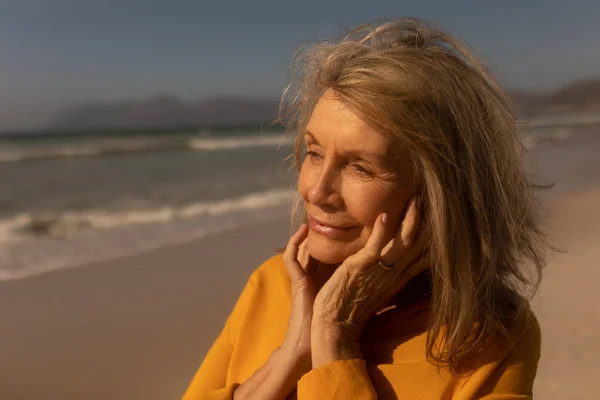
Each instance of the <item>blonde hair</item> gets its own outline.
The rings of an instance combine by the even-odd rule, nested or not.
[[[416,172],[419,192],[430,235],[429,252],[432,281],[432,300],[427,349],[428,358],[457,369],[460,360],[489,338],[500,333],[508,336],[506,318],[519,318],[528,308],[528,299],[539,286],[544,260],[544,239],[540,226],[540,213],[533,190],[538,187],[529,182],[523,167],[524,148],[521,142],[521,134],[509,100],[499,84],[465,46],[452,36],[415,19],[398,19],[358,27],[340,40],[323,41],[299,50],[294,57],[292,82],[283,93],[279,121],[295,135],[294,158],[296,168],[300,168],[303,156],[303,138],[305,127],[318,100],[327,89],[333,90],[337,97],[381,134],[409,150]],[[293,218],[296,224],[305,220],[302,203],[297,201]],[[443,350],[433,353],[439,336],[443,336]]]

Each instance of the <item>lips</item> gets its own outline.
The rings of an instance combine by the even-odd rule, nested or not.
[[[326,223],[316,219],[312,216],[308,216],[309,220],[309,225],[312,230],[320,234],[331,238],[335,238],[343,235],[356,226],[342,225],[338,225]]]
[[[309,219],[313,220],[316,223],[320,225],[334,229],[341,230],[345,230],[350,229],[353,227],[351,226],[345,225],[347,226],[327,223],[323,221],[317,219],[311,216],[309,216]]]

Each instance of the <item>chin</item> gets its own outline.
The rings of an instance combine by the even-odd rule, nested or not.
[[[354,253],[352,250],[352,244],[326,238],[310,231],[307,240],[307,249],[310,255],[316,260],[322,263],[329,264],[342,264],[348,257]]]

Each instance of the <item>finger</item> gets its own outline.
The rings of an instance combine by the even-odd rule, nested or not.
[[[427,250],[429,241],[430,240],[429,229],[427,225],[421,222],[415,241],[409,247],[405,247],[398,238],[394,238],[383,250],[380,259],[385,265],[393,265],[401,261],[406,265],[409,265],[424,254],[422,253]]]
[[[305,273],[297,258],[298,256],[299,247],[306,238],[308,233],[308,226],[304,223],[293,236],[290,238],[283,254],[283,258],[289,275],[292,282],[296,282],[304,277]]]
[[[415,245],[417,239],[422,239],[423,236],[420,228],[420,210],[418,204],[418,196],[413,196],[409,202],[409,206],[406,215],[396,236],[383,249],[381,253],[381,261],[386,264],[391,265],[397,262],[409,252]]]
[[[415,195],[411,199],[409,207],[406,215],[401,227],[400,233],[401,239],[405,246],[409,246],[413,243],[417,233],[419,227],[420,219],[419,196]]]
[[[306,271],[310,260],[310,255],[307,248],[307,243],[306,238],[300,245],[299,247],[297,259],[304,271]]]
[[[300,248],[298,260],[302,269],[306,275],[312,279],[313,275],[318,274],[318,268],[320,264],[316,259],[312,257],[308,251],[307,246],[307,242],[305,239]]]
[[[418,220],[419,214],[417,196],[415,195],[409,199],[408,206],[403,220],[401,226],[393,240],[389,242],[383,250],[383,252],[388,252],[393,245],[396,250],[402,247],[402,245],[406,240],[407,235],[410,242],[410,234],[407,232],[413,230],[415,225],[418,225],[418,221],[415,221],[415,216]]]
[[[350,263],[352,267],[366,267],[376,262],[379,258],[381,251],[387,242],[388,238],[387,231],[387,225],[386,225],[388,217],[387,212],[379,215],[375,222],[372,232],[367,242],[363,248],[355,254],[347,259]]]
[[[431,239],[429,227],[421,221],[416,237],[410,248],[406,249],[406,251],[402,257],[409,263],[413,262],[424,254],[428,249],[430,239]]]

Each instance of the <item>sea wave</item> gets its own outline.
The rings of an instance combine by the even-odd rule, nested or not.
[[[74,235],[64,237],[42,236],[32,240],[3,244],[0,254],[0,281],[21,279],[56,270],[83,266],[138,254],[173,245],[186,243],[245,226],[252,226],[277,219],[285,219],[289,214],[289,205],[286,204],[254,212],[239,211],[226,214],[176,220],[166,223],[144,224],[125,226],[114,229],[87,230]],[[286,238],[282,236],[282,244]]]
[[[555,127],[574,126],[591,125],[600,124],[600,114],[596,112],[597,113],[583,113],[550,115],[532,117],[526,120],[519,121],[520,125],[524,128]]]
[[[218,139],[198,138],[190,139],[187,143],[187,148],[194,150],[214,150],[233,149],[247,147],[269,146],[288,145],[292,143],[292,138],[288,136],[277,135],[263,136],[241,137],[232,137],[224,139]]]
[[[281,134],[268,134],[270,135],[246,136],[238,136],[218,138],[199,137],[144,139],[125,138],[117,139],[106,139],[101,142],[97,141],[90,143],[85,142],[74,144],[53,145],[44,147],[28,147],[0,150],[0,163],[4,163],[59,158],[84,157],[128,153],[173,150],[208,151],[234,149],[248,147],[277,146],[292,144],[292,138]]]
[[[573,136],[573,130],[568,128],[557,128],[553,129],[549,129],[542,131],[534,133],[530,133],[523,135],[523,143],[524,147],[528,150],[533,150],[539,145],[543,143],[559,143],[565,141],[569,139]]]
[[[291,203],[295,193],[292,189],[271,189],[262,192],[250,193],[240,197],[215,201],[197,202],[178,207],[172,206],[150,209],[135,209],[116,211],[92,210],[76,212],[50,213],[41,214],[33,213],[21,213],[0,221],[0,242],[7,243],[14,243],[34,239],[41,236],[68,237],[83,231],[112,229],[116,228],[166,222],[196,218],[206,216],[217,216],[235,212],[258,210]]]

